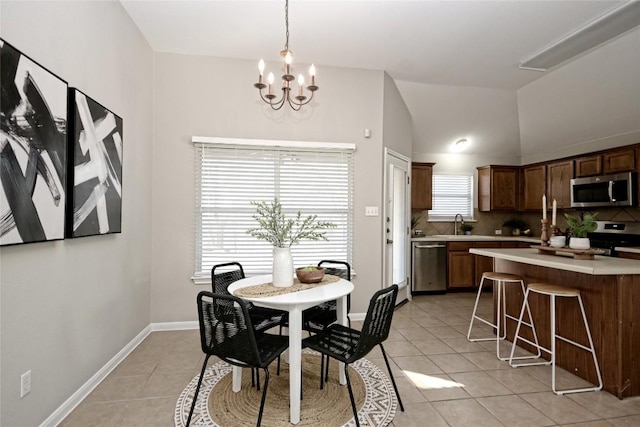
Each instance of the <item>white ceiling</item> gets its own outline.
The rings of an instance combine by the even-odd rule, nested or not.
[[[517,65],[524,59],[624,2],[604,0],[556,0],[540,1],[518,0],[488,1],[376,1],[289,0],[290,47],[297,62],[316,64],[320,76],[322,65],[385,70],[395,80],[451,85],[512,89],[518,89],[545,74],[540,72],[520,70]],[[120,0],[124,7],[155,51],[258,60],[275,61],[284,45],[284,0],[243,1],[209,1]]]

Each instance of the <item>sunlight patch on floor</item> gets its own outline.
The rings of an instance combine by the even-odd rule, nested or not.
[[[436,389],[459,388],[464,388],[466,385],[454,381],[432,376],[420,373],[404,370],[404,374],[412,381],[415,386],[421,389]]]

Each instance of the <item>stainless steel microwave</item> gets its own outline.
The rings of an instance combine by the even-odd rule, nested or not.
[[[571,179],[571,207],[595,207],[618,206],[634,206],[635,200],[636,174],[632,172],[626,173]]]

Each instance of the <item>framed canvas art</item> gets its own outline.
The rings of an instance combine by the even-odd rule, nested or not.
[[[0,39],[0,87],[1,91],[0,122],[0,246],[63,239],[65,231],[65,222],[67,158],[67,83],[22,53],[4,40]]]
[[[67,228],[67,237],[77,237],[116,233],[121,233],[122,183],[123,137],[123,120],[111,111],[77,89],[70,88],[69,93],[69,122],[71,139],[69,149],[68,176],[70,184],[69,189]]]

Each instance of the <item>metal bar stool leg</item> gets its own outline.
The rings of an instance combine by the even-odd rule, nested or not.
[[[537,283],[535,284],[530,284],[526,291],[524,300],[515,334],[509,362],[511,366],[516,367],[520,366],[545,365],[551,364],[552,390],[555,393],[561,395],[563,394],[602,390],[602,379],[593,342],[580,293],[577,289],[563,287],[546,284]],[[598,385],[593,387],[579,388],[559,390],[556,387],[556,340],[561,340],[591,353],[594,362],[594,366],[598,380]],[[529,310],[527,305],[529,295],[532,291],[540,294],[549,296],[549,304],[550,308],[549,312],[550,328],[550,349],[543,347],[537,343],[537,338],[534,331],[536,343],[519,336],[525,309]],[[557,297],[563,297],[576,298],[578,301],[585,331],[589,342],[589,347],[557,334],[556,303]],[[533,346],[537,347],[539,352],[544,351],[550,355],[550,361],[525,363],[517,364],[513,363],[515,347],[519,339]],[[533,318],[531,322],[533,325]]]
[[[496,340],[496,357],[503,362],[510,358],[501,356],[501,348],[500,341],[507,339],[507,319],[518,320],[516,317],[507,314],[506,307],[506,285],[519,282],[524,295],[524,281],[520,276],[508,273],[490,272],[484,272],[479,287],[468,331],[467,338],[471,342]],[[497,294],[497,302],[495,310],[495,324],[479,316],[477,312],[480,298],[484,284],[485,279],[492,280],[495,284],[494,293]],[[492,327],[495,331],[495,336],[476,338],[471,338],[472,329],[476,320],[480,321]]]
[[[520,312],[509,359],[510,366],[515,367],[526,366],[547,365],[551,364],[551,361],[547,361],[522,363],[513,363],[514,360],[523,359],[537,359],[541,357],[541,349],[549,353],[549,351],[540,346],[537,339],[537,335],[535,332],[535,327],[528,303],[529,299],[530,290],[528,287],[525,292],[522,306]],[[523,341],[533,346],[537,349],[537,356],[527,356],[515,357],[514,355],[518,340]],[[535,342],[532,342],[526,338],[520,337],[520,329],[523,324],[527,325],[527,323],[523,321],[525,309],[527,310],[530,318],[530,326],[534,333]]]

